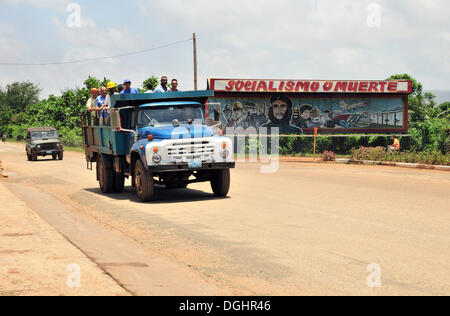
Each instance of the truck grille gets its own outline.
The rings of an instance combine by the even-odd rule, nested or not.
[[[214,145],[207,141],[203,141],[201,142],[194,142],[174,143],[167,147],[168,155],[170,157],[176,161],[188,160],[187,161],[200,159],[203,161],[207,161],[213,157],[215,149]]]
[[[41,146],[41,150],[48,150],[57,149],[56,143],[47,143],[39,145]]]

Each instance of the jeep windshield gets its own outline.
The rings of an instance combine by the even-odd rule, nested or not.
[[[177,119],[180,124],[189,124],[193,123],[198,120],[203,121],[203,115],[202,110],[198,107],[176,106],[169,107],[151,107],[145,108],[139,111],[137,117],[138,127],[147,126],[154,126],[172,124],[173,121]]]
[[[41,132],[32,132],[31,135],[31,139],[53,139],[58,138],[58,135],[56,131],[45,131]]]

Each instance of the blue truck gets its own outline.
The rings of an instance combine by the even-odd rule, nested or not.
[[[147,94],[115,95],[111,97],[111,109],[104,112],[83,112],[82,118],[83,138],[88,169],[92,169],[92,163],[96,163],[96,173],[100,188],[103,193],[123,193],[125,178],[131,178],[131,185],[135,187],[138,198],[143,202],[151,201],[154,197],[154,185],[164,185],[167,189],[186,188],[190,183],[210,181],[214,195],[222,197],[228,195],[230,184],[230,169],[235,167],[232,143],[229,138],[221,136],[216,126],[205,126],[205,105],[210,97],[214,96],[214,91],[196,91]]]

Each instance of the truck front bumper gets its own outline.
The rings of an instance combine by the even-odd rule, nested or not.
[[[215,170],[235,168],[235,162],[232,162],[228,163],[203,163],[201,167],[191,168],[189,167],[187,163],[183,164],[172,165],[156,166],[148,166],[148,170],[154,172],[152,173],[172,172],[195,171]]]

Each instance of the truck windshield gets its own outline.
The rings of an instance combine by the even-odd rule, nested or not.
[[[181,123],[190,123],[196,120],[201,120],[203,123],[203,117],[202,110],[198,107],[193,107],[179,106],[181,107],[173,106],[175,107],[153,108],[147,108],[143,109],[138,112],[138,126],[146,126],[151,125],[155,126],[157,125],[172,124],[172,121],[176,119]]]
[[[34,139],[43,139],[58,138],[58,135],[56,131],[48,131],[46,132],[32,132],[31,134],[31,138]]]

